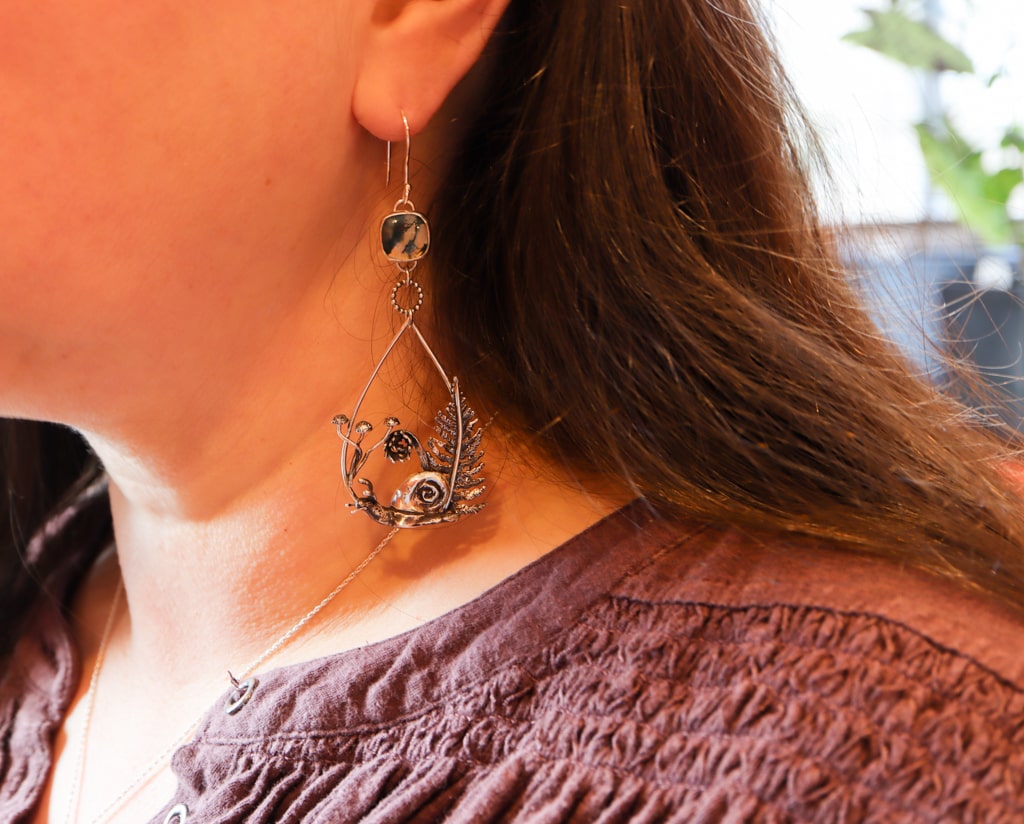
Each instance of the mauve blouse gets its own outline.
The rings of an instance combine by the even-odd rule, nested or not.
[[[224,698],[211,709],[193,741],[173,756],[179,789],[151,819],[159,824],[176,804],[193,822],[1024,822],[1024,624],[987,602],[930,577],[804,542],[766,544],[735,530],[691,527],[657,520],[637,504],[603,521],[473,601],[413,631],[364,648],[264,673],[249,703],[236,716],[224,713]],[[50,746],[80,673],[67,625],[54,605],[42,602],[0,685],[0,821],[24,822],[36,804],[50,766]]]

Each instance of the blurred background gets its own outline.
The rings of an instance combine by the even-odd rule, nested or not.
[[[997,414],[1016,426],[1024,417],[1024,281],[1020,275],[1024,234],[1024,0],[763,0],[763,9],[773,29],[791,79],[827,149],[832,178],[821,182],[827,219],[849,227],[847,256],[858,273],[880,325],[932,379],[948,385],[951,379],[942,359],[949,355],[971,364],[1006,405]],[[947,387],[989,410],[974,390],[951,384]]]

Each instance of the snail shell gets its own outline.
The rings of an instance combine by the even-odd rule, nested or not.
[[[397,509],[409,512],[430,513],[439,511],[443,505],[448,493],[448,479],[439,473],[431,471],[424,471],[411,476],[396,490],[392,498],[391,505]]]

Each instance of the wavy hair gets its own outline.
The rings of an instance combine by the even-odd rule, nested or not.
[[[492,48],[495,67],[481,112],[459,149],[432,208],[437,236],[464,240],[434,245],[431,265],[445,330],[454,329],[449,356],[465,386],[487,387],[488,401],[532,443],[585,472],[622,479],[635,493],[675,514],[777,533],[805,535],[938,573],[1024,609],[1024,557],[1019,495],[1007,478],[1007,445],[960,405],[915,376],[905,359],[870,321],[838,255],[834,233],[821,224],[807,179],[818,152],[761,22],[747,0],[630,0],[618,3],[514,1]]]

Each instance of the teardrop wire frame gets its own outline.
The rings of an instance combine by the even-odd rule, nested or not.
[[[407,317],[378,361],[355,405],[351,417],[347,417],[347,430],[343,433],[341,428],[344,424],[336,419],[338,433],[343,441],[340,460],[342,476],[350,495],[355,511],[363,510],[380,523],[406,528],[455,521],[482,508],[483,504],[458,504],[455,499],[463,487],[477,490],[468,496],[463,492],[463,497],[468,502],[482,491],[482,479],[469,483],[482,464],[468,470],[461,465],[465,454],[465,440],[467,436],[467,424],[464,403],[457,376],[450,378],[414,320],[415,311],[403,310]],[[354,486],[360,482],[367,483],[357,476],[370,454],[383,445],[391,433],[391,426],[381,439],[365,450],[352,436],[359,423],[359,412],[382,367],[402,338],[411,328],[443,382],[449,394],[449,421],[453,428],[452,437],[443,436],[440,429],[437,434],[444,439],[451,451],[444,497],[441,504],[423,512],[409,511],[393,503],[389,506],[381,504],[369,484],[369,495],[360,495]],[[407,276],[405,283],[410,282],[410,270],[404,270]],[[472,409],[465,407],[469,415],[473,415]],[[351,463],[352,449],[357,450]],[[476,462],[482,453],[471,459]]]
[[[352,487],[357,479],[348,469],[349,446],[353,446],[351,439],[354,428],[359,418],[359,411],[367,396],[383,365],[406,332],[412,329],[443,381],[448,392],[452,397],[458,412],[457,427],[456,450],[453,457],[449,486],[442,509],[447,509],[454,495],[455,482],[462,451],[463,429],[461,402],[457,378],[450,379],[433,351],[416,325],[413,314],[409,314],[375,366],[354,407],[347,426],[346,436],[342,439],[341,462],[342,474],[354,503],[359,504],[361,500]],[[365,451],[367,455],[382,445],[387,435]]]

